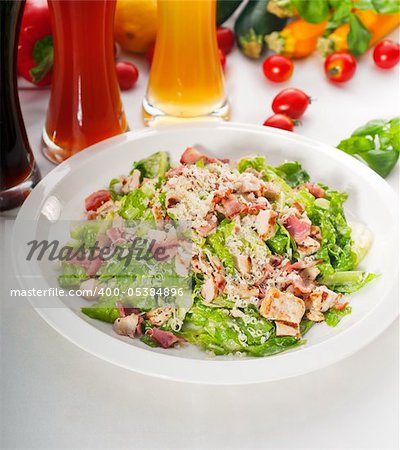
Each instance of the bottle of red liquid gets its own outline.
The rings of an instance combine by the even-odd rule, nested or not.
[[[24,1],[0,0],[0,97],[1,105],[0,128],[0,211],[20,206],[40,179],[40,175],[38,170],[29,144],[20,109],[17,86],[17,72],[16,67],[19,30],[24,6]]]
[[[127,131],[127,124],[123,108],[115,69],[113,35],[116,0],[48,0],[52,23],[54,46],[54,61],[51,94],[46,121],[43,133],[44,155],[53,162],[58,163],[88,146],[107,138]]]

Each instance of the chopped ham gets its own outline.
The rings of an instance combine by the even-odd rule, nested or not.
[[[116,302],[116,305],[118,309],[120,317],[125,317],[126,315],[124,306],[122,300],[121,302],[120,300]]]
[[[167,307],[162,307],[156,308],[147,312],[146,314],[146,318],[151,322],[151,324],[159,327],[166,323],[172,316],[173,314],[173,308],[170,306],[165,306]]]
[[[204,223],[202,224],[196,229],[201,236],[205,237],[211,233],[217,226],[218,222],[217,218],[214,214],[210,213],[212,214],[208,214],[204,221]]]
[[[307,182],[309,183],[305,183],[304,186],[314,197],[319,198],[324,198],[326,197],[326,193],[324,189],[317,185],[313,183]]]
[[[296,324],[300,323],[301,319],[305,312],[305,305],[303,300],[288,292],[282,292],[275,288],[269,288],[267,291],[265,296],[262,300],[260,310],[260,314],[267,319],[284,321]]]
[[[203,159],[205,164],[216,163],[216,162],[229,163],[229,159],[218,159],[209,157],[193,147],[188,147],[184,152],[181,157],[180,162],[182,164],[193,164],[197,162],[198,161]]]
[[[113,328],[116,333],[123,336],[127,336],[133,338],[135,337],[139,320],[139,316],[136,314],[130,314],[130,315],[123,317],[118,318],[114,323]]]
[[[217,295],[217,291],[216,287],[212,278],[208,278],[204,283],[202,286],[201,290],[201,294],[206,304],[207,303],[211,303]]]
[[[267,208],[266,204],[256,203],[258,204],[246,205],[244,206],[241,212],[245,214],[258,214],[259,211],[264,210]]]
[[[171,332],[158,329],[159,328],[152,328],[146,331],[146,333],[149,336],[155,341],[163,348],[169,348],[173,346],[178,343],[180,344],[186,342],[184,338],[177,336]]]
[[[306,280],[299,276],[299,277],[294,279],[291,284],[288,290],[292,290],[295,295],[302,298],[306,297],[306,296],[312,292],[315,287],[315,284],[310,280]]]
[[[101,248],[109,247],[109,246],[111,242],[109,237],[105,234],[99,234],[97,237],[97,242],[98,246],[101,250]]]
[[[102,265],[104,261],[98,257],[90,261],[88,266],[87,269],[87,275],[91,277],[95,276]]]
[[[276,335],[279,336],[293,336],[300,337],[300,324],[298,323],[292,323],[284,321],[275,321],[276,329]]]
[[[275,234],[276,228],[276,224],[278,215],[275,211],[271,210],[264,210],[259,212],[256,218],[255,223],[256,230],[261,239],[266,240],[270,238]]]
[[[303,219],[300,219],[293,215],[287,218],[284,224],[285,227],[289,233],[294,239],[298,243],[300,243],[306,239],[310,235],[311,229],[311,224]]]
[[[234,195],[230,195],[230,196],[224,199],[222,199],[222,203],[224,210],[225,216],[229,218],[231,218],[240,213],[242,209],[242,205],[239,201]]]
[[[109,191],[110,190],[102,189],[104,190],[99,190],[89,195],[85,200],[85,207],[86,211],[94,211],[96,210],[105,203],[110,200],[111,200],[111,195]]]
[[[114,227],[111,228],[106,231],[106,234],[109,239],[110,239],[113,244],[115,244],[125,242],[125,240],[122,235],[122,230],[118,228]]]

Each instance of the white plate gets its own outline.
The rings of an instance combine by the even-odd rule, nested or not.
[[[311,175],[311,179],[349,193],[346,209],[349,217],[367,224],[374,236],[372,248],[362,264],[363,269],[381,274],[379,278],[351,296],[352,314],[348,316],[334,329],[322,324],[314,326],[307,336],[308,344],[289,352],[270,357],[235,359],[212,357],[190,345],[182,349],[151,349],[137,340],[115,336],[110,325],[86,318],[79,310],[83,300],[77,297],[63,303],[63,298],[53,297],[51,308],[43,308],[39,298],[30,298],[31,302],[41,316],[62,335],[83,349],[117,365],[142,373],[164,378],[189,382],[215,384],[241,384],[275,380],[309,372],[333,363],[357,351],[381,333],[397,316],[396,280],[397,276],[397,200],[393,191],[378,175],[351,157],[329,146],[292,133],[265,127],[228,123],[213,124],[201,123],[187,126],[169,126],[128,133],[102,142],[73,157],[54,169],[34,190],[21,209],[15,225],[14,250],[17,255],[23,236],[18,235],[19,228],[26,219],[34,219],[38,230],[43,229],[51,216],[57,220],[82,218],[83,199],[92,192],[107,185],[111,178],[129,172],[132,162],[160,150],[168,151],[173,162],[177,162],[181,153],[187,146],[200,145],[207,148],[215,156],[236,159],[242,156],[257,153],[265,155],[270,164],[275,165],[285,160],[298,160]],[[56,284],[49,274],[41,274],[39,267],[32,263],[24,267],[25,262],[17,257],[16,268],[17,274],[31,274],[30,278],[20,277],[23,288],[28,289],[35,278],[35,287],[44,289]]]

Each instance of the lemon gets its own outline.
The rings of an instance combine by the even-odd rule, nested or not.
[[[155,42],[157,25],[157,0],[117,0],[115,18],[115,24],[114,29],[115,39],[124,50],[137,53],[145,53],[151,44]]]

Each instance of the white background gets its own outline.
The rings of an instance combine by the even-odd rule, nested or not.
[[[272,383],[237,387],[220,387],[189,385],[145,377],[114,366],[84,352],[56,333],[30,308],[16,307],[9,297],[9,289],[18,287],[15,278],[9,271],[8,244],[12,223],[16,211],[5,213],[1,221],[1,272],[3,276],[1,303],[1,397],[2,440],[0,446],[5,449],[41,448],[258,448],[398,448],[398,321],[385,331],[376,341],[351,357],[335,365],[307,375]],[[265,80],[261,70],[261,62],[248,61],[236,50],[228,58],[226,74],[228,91],[232,106],[232,120],[260,124],[271,114],[270,105],[275,94],[284,87],[291,86],[301,88],[315,99],[296,132],[335,145],[368,119],[389,118],[399,115],[399,70],[381,71],[374,67],[370,52],[361,58],[355,78],[343,86],[334,86],[324,79],[323,61],[317,55],[297,63],[292,79],[284,85],[275,85]],[[20,90],[22,108],[30,141],[43,176],[54,167],[40,154],[40,137],[47,106],[49,90]],[[122,94],[129,125],[132,130],[143,128],[140,107],[147,80],[147,63],[139,58],[133,58],[140,70],[139,82],[134,90]],[[393,188],[398,189],[398,167],[388,179]]]

